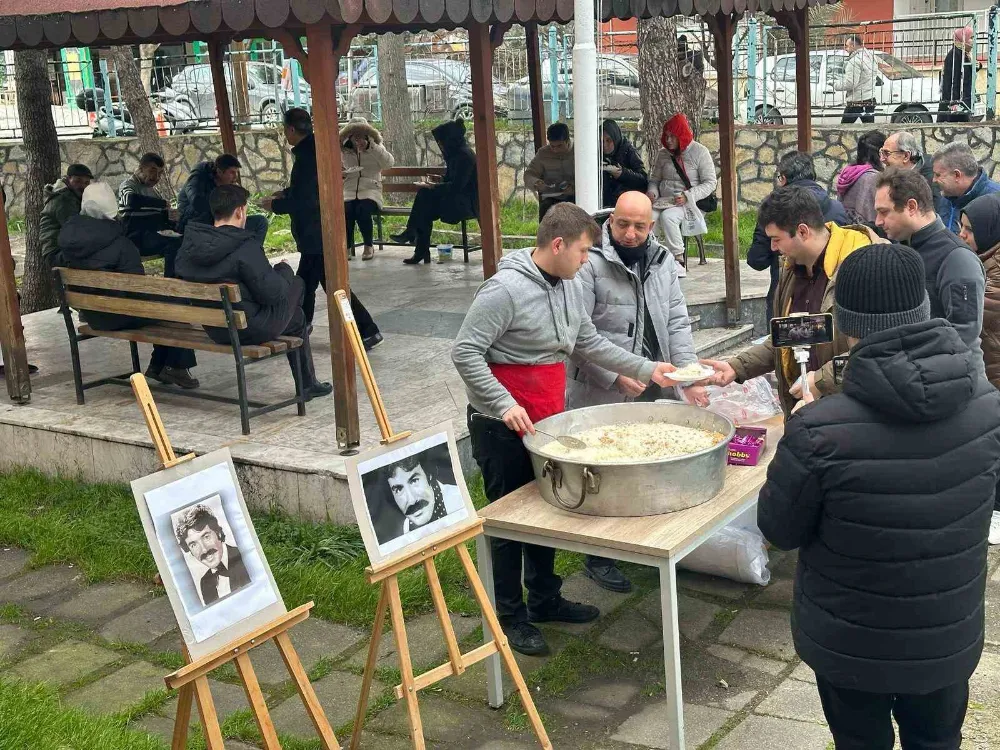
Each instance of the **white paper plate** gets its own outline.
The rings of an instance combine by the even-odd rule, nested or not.
[[[684,378],[676,377],[676,373],[667,373],[667,377],[676,382],[683,384],[688,384],[700,381],[712,376],[715,372],[714,369],[708,366],[701,365],[702,374],[696,377]]]

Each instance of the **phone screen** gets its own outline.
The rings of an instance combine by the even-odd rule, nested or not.
[[[797,315],[772,319],[770,324],[772,345],[777,348],[803,347],[832,342],[834,337],[832,314]]]
[[[843,375],[849,360],[849,355],[839,355],[832,358],[834,381],[835,384],[842,384],[843,380]]]

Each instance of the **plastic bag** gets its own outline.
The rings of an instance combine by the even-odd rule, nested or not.
[[[710,386],[706,388],[710,401],[708,410],[726,417],[738,425],[749,424],[765,420],[782,413],[780,402],[776,393],[764,375],[747,381],[742,384],[734,383],[724,387]],[[686,394],[683,388],[679,388],[683,400],[687,403],[693,403]]]
[[[739,582],[766,585],[770,579],[768,564],[767,544],[756,523],[756,504],[740,516],[718,531],[702,544],[678,562],[678,567],[700,573],[718,576]]]
[[[707,223],[704,215],[689,199],[684,206],[684,218],[680,226],[682,236],[688,237],[705,235],[707,232]]]

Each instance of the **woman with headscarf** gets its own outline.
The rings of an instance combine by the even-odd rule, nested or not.
[[[981,340],[987,376],[991,383],[1000,388],[1000,194],[990,194],[978,198],[969,203],[962,211],[960,236],[977,254],[984,265],[986,280],[984,311]]]
[[[622,194],[629,191],[645,191],[648,183],[648,175],[641,157],[636,149],[623,134],[619,125],[613,119],[605,119],[602,126],[603,180],[603,207],[613,208]]]
[[[867,132],[859,139],[855,161],[843,169],[838,176],[836,183],[837,195],[852,222],[863,224],[874,224],[876,216],[874,207],[875,185],[882,168],[880,153],[887,136],[878,130]]]
[[[658,153],[649,177],[647,193],[654,202],[654,217],[661,229],[663,241],[681,265],[678,270],[681,277],[686,275],[684,263],[684,238],[680,229],[685,217],[685,207],[714,197],[717,185],[717,175],[713,157],[707,148],[696,141],[688,120],[684,114],[677,113],[664,124],[661,136],[662,147]]]
[[[945,58],[941,78],[941,100],[939,106],[938,122],[968,122],[972,111],[975,65],[970,55],[974,45],[973,28],[964,27],[954,31],[954,45]]]

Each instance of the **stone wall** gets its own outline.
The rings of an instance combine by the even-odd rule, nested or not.
[[[773,188],[775,166],[780,155],[796,147],[797,137],[795,127],[747,126],[738,128],[736,135],[740,207],[749,210],[755,209]],[[237,134],[239,156],[244,165],[243,184],[253,192],[270,193],[284,186],[291,166],[291,156],[282,134],[274,130]],[[133,139],[81,139],[62,142],[60,146],[64,166],[77,161],[91,166],[97,177],[115,186],[135,169],[140,153]],[[938,127],[933,125],[909,127],[922,139],[925,153],[933,153],[943,144],[956,140],[968,142],[987,171],[995,178],[1000,174],[1000,141],[994,128],[972,124]],[[505,201],[513,197],[533,199],[533,194],[524,189],[524,171],[534,152],[530,130],[498,131],[497,151],[500,198]],[[814,129],[813,145],[819,182],[830,185],[856,149],[857,138],[871,127],[845,126]],[[171,136],[163,141],[169,179],[175,192],[181,187],[192,167],[201,161],[214,158],[222,149],[218,134]],[[25,164],[23,146],[17,142],[0,142],[3,184],[11,201],[10,214],[22,215]],[[430,133],[425,131],[417,134],[419,164],[441,164],[441,159]],[[707,132],[700,139],[713,153],[718,154],[718,132]]]

